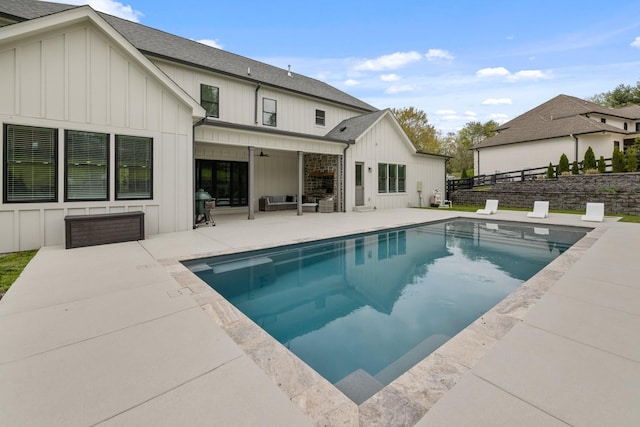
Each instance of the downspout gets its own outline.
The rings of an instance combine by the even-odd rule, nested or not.
[[[258,125],[258,92],[261,87],[261,83],[259,81],[255,90],[254,110],[254,119],[255,125]]]
[[[574,134],[570,134],[570,137],[574,138],[575,142],[575,154],[574,159],[577,163],[578,161],[578,145],[579,145],[578,141],[578,137],[573,135]]]
[[[192,181],[191,202],[192,216],[191,214],[193,224],[192,225],[193,229],[196,229],[195,200],[196,184],[196,170],[195,147],[195,131],[196,127],[200,126],[205,122],[206,118],[204,118],[192,125]]]
[[[347,185],[346,187],[347,179],[347,155],[346,153],[352,143],[355,143],[355,140],[351,140],[345,143],[345,147],[343,151],[343,171],[342,194],[342,201],[343,203],[342,212],[346,212],[346,197]]]

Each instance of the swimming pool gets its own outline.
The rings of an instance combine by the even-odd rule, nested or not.
[[[492,223],[459,219],[448,221],[273,249],[191,261],[183,263],[251,319],[340,389],[356,403],[361,403],[429,354],[480,316],[586,234],[586,230],[559,226],[537,226],[509,223]]]

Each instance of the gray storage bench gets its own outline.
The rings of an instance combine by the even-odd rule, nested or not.
[[[135,211],[135,212],[114,213],[85,215],[69,215],[64,218],[65,222],[66,249],[88,246],[129,241],[144,240],[144,212]]]

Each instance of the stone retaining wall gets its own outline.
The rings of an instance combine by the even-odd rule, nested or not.
[[[512,207],[532,208],[534,200],[546,200],[550,202],[550,209],[584,211],[587,202],[605,202],[605,214],[621,214],[640,215],[640,173],[625,173],[623,174],[603,174],[562,176],[556,179],[547,179],[518,182],[507,182],[495,184],[491,189],[486,191],[468,190],[457,190],[450,197],[454,205],[484,205],[487,199],[499,199],[499,206]]]

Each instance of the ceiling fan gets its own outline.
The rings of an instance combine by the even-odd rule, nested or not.
[[[270,155],[269,154],[265,154],[261,148],[260,154],[255,156],[258,157],[270,157]]]

